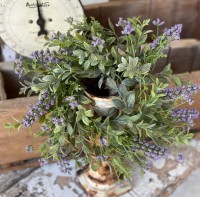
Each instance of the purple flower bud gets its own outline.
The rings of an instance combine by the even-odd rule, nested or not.
[[[92,39],[93,39],[92,44],[94,47],[98,46],[99,45],[102,49],[104,47],[105,41],[99,38],[100,37],[93,36]]]
[[[42,158],[38,160],[39,162],[41,167],[42,167],[48,164],[48,160],[43,158]]]
[[[177,162],[182,163],[184,162],[184,158],[182,153],[178,153],[176,158]]]
[[[166,22],[163,22],[158,18],[151,23],[156,26],[160,26],[164,24]]]

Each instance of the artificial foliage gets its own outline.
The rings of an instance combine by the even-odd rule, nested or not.
[[[160,33],[159,27],[165,23],[158,19],[154,21],[144,20],[135,17],[126,19],[119,18],[118,24],[113,24],[109,21],[110,29],[104,28],[99,22],[92,18],[89,23],[85,17],[84,22],[77,22],[70,18],[66,21],[72,25],[69,31],[63,34],[59,32],[50,38],[46,37],[48,50],[36,51],[32,54],[33,58],[31,62],[23,58],[16,61],[15,68],[16,73],[31,80],[24,80],[20,93],[26,93],[29,97],[32,93],[36,93],[40,96],[38,102],[32,106],[22,120],[15,124],[5,123],[5,127],[18,129],[25,127],[30,129],[35,122],[40,123],[40,128],[35,135],[36,138],[44,137],[44,141],[40,146],[39,150],[42,156],[41,163],[45,164],[52,159],[60,163],[63,171],[69,171],[67,160],[74,159],[79,168],[89,164],[95,171],[98,167],[97,162],[100,166],[102,161],[107,161],[118,176],[123,175],[127,178],[131,178],[133,170],[139,167],[143,170],[149,168],[149,161],[165,156],[173,145],[187,144],[192,135],[189,130],[193,124],[193,120],[197,118],[199,114],[196,109],[182,109],[181,105],[186,102],[193,103],[192,96],[200,89],[198,85],[182,81],[177,76],[173,75],[169,64],[159,73],[155,73],[155,64],[161,58],[165,57],[164,50],[170,42],[180,39],[182,25],[178,24]],[[106,115],[101,115],[94,110],[94,101],[87,96],[86,91],[97,96],[111,97],[114,107],[110,108]],[[27,151],[34,151],[32,143],[26,147]],[[115,28],[121,28],[121,35],[116,35]],[[149,29],[152,24],[156,26],[156,33]]]

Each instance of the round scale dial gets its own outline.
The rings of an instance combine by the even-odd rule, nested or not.
[[[25,56],[29,57],[32,52],[36,50],[44,49],[45,40],[44,37],[46,35],[50,37],[54,33],[58,31],[62,33],[66,33],[69,28],[69,24],[65,21],[68,17],[72,17],[75,21],[82,21],[84,14],[83,9],[81,3],[77,0],[26,0],[28,1],[20,0],[0,0],[0,36],[7,45],[12,49],[18,53]]]

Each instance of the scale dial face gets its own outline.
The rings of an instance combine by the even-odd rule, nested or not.
[[[58,31],[62,33],[66,33],[69,28],[69,24],[65,21],[68,17],[72,17],[75,21],[82,21],[84,16],[83,8],[79,0],[21,0],[0,0],[0,36],[5,43],[12,49],[18,53],[24,56],[30,57],[33,51],[38,50],[45,49],[44,45],[46,41],[45,41],[44,37],[46,34],[49,38],[54,33]]]

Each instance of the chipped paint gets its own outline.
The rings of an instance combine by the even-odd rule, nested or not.
[[[183,164],[179,163],[176,168],[168,172],[169,176],[176,177],[183,175],[185,171],[190,167],[188,166],[190,165],[186,164],[186,162],[182,163]]]
[[[153,166],[157,169],[161,169],[165,166],[166,160],[165,158],[161,158],[159,159],[154,162],[153,161]]]
[[[141,179],[136,186],[136,189],[135,187],[134,192],[140,196],[145,197],[143,196],[148,197],[152,197],[153,193],[154,195],[155,190],[160,189],[164,188],[163,187],[163,184],[161,180],[159,179],[157,174],[149,171],[147,172],[146,172],[144,176]]]

